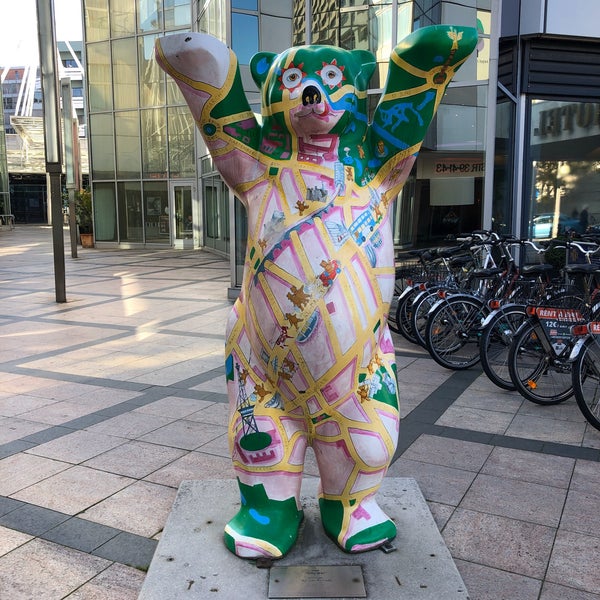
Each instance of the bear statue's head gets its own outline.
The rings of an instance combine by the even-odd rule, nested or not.
[[[297,136],[302,137],[328,133],[344,134],[350,126],[355,135],[365,131],[368,123],[367,104],[367,86],[376,66],[375,56],[364,50],[344,50],[333,46],[311,45],[291,48],[280,54],[261,52],[253,57],[250,64],[251,73],[262,94],[262,114],[265,119],[276,122],[278,128],[287,130],[291,127]]]

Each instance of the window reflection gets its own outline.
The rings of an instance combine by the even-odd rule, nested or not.
[[[529,235],[536,238],[548,238],[563,234],[570,229],[580,233],[587,231],[600,231],[600,162],[596,152],[600,144],[600,102],[580,102],[533,100],[530,107],[531,113],[530,141],[531,201],[528,223]]]
[[[231,16],[232,22],[232,48],[236,55],[240,64],[249,64],[250,60],[254,54],[258,52],[258,16],[234,12]]]

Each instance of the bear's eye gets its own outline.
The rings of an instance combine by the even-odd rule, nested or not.
[[[292,89],[296,87],[301,83],[303,74],[301,70],[298,68],[293,67],[288,69],[281,75],[281,80],[286,89]]]
[[[324,84],[331,87],[339,86],[344,78],[342,70],[337,65],[333,64],[324,65],[320,72],[320,74]]]

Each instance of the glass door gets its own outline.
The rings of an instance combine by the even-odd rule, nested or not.
[[[171,224],[171,230],[173,234],[172,245],[176,248],[193,248],[198,246],[198,230],[194,207],[193,196],[194,187],[193,182],[187,181],[170,182]]]
[[[230,235],[229,224],[229,190],[225,184],[219,176],[210,176],[203,179],[203,200],[204,230],[205,234],[204,245],[228,256],[229,250]]]

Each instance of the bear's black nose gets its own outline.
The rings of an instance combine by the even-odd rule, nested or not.
[[[302,102],[304,106],[311,104],[319,104],[322,100],[320,92],[317,87],[311,85],[306,87],[303,92],[302,97]]]

